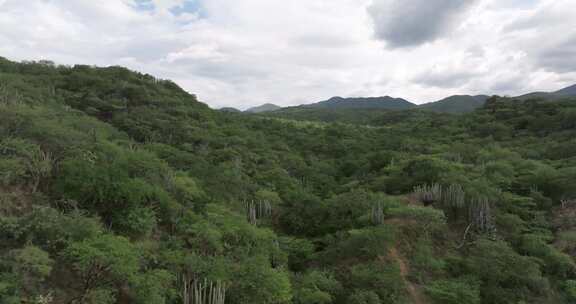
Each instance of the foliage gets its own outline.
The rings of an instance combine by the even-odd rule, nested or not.
[[[576,207],[568,203],[576,198],[575,118],[576,104],[572,98],[562,101],[522,100],[494,97],[483,107],[459,116],[418,110],[392,111],[291,109],[262,115],[247,115],[214,111],[172,82],[119,67],[63,66],[44,61],[16,63],[0,58],[0,303],[20,303],[52,298],[53,303],[182,303],[184,288],[205,281],[225,283],[227,303],[265,304],[282,303],[348,303],[357,304],[402,303],[410,300],[406,284],[426,285],[426,297],[433,303],[574,303]],[[266,218],[250,225],[243,202],[255,201],[266,206]],[[430,187],[443,190],[427,206],[411,195],[415,188],[428,191]],[[402,271],[393,250],[408,261]]]
[[[435,303],[448,304],[477,304],[481,303],[479,286],[474,283],[470,283],[463,279],[457,280],[442,280],[433,282],[426,290],[430,297]]]

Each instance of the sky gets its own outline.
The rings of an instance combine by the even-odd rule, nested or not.
[[[243,109],[265,103],[287,106],[321,101],[333,96],[352,97],[386,96],[401,97],[418,104],[434,101],[453,94],[480,94],[517,95],[533,91],[552,91],[576,83],[576,1],[572,0],[97,0],[0,0],[0,56],[13,60],[51,60],[60,64],[119,65],[174,81],[213,108],[229,106]]]

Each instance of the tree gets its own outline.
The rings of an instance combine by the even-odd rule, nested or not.
[[[479,285],[477,283],[471,282],[465,278],[454,280],[446,280],[434,281],[431,285],[426,288],[426,291],[435,304],[480,304],[481,302]]]
[[[467,271],[476,275],[481,281],[481,293],[482,301],[493,303],[509,303],[521,300],[531,296],[543,293],[549,288],[549,283],[542,275],[539,264],[532,258],[520,255],[513,250],[506,242],[500,241],[493,241],[485,239],[478,239],[469,252],[469,257],[466,261]]]
[[[78,279],[77,294],[71,300],[72,303],[83,303],[92,292],[109,288],[113,288],[116,284],[127,282],[132,276],[136,274],[139,268],[139,261],[138,252],[134,246],[126,238],[107,234],[103,234],[96,237],[79,242],[72,243],[65,251],[65,256]]]
[[[372,291],[366,291],[358,290],[353,293],[353,294],[349,296],[347,304],[380,304],[381,302],[380,298],[377,293],[376,293]]]
[[[312,270],[303,274],[294,276],[294,283],[295,287],[294,294],[294,304],[329,304],[334,303],[336,296],[341,290],[341,285],[334,277],[332,273],[325,271]]]
[[[11,265],[12,271],[15,275],[16,285],[20,291],[20,296],[23,301],[29,301],[42,293],[44,289],[43,284],[44,282],[50,275],[55,262],[49,255],[47,252],[38,247],[29,245],[21,249],[13,250],[8,253],[8,258]]]

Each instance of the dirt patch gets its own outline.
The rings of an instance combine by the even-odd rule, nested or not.
[[[412,303],[415,304],[425,304],[428,302],[425,301],[420,288],[415,285],[411,282],[407,278],[410,272],[409,266],[407,262],[403,256],[399,253],[396,247],[392,247],[389,252],[390,258],[398,263],[400,270],[401,277],[407,287],[408,293]]]

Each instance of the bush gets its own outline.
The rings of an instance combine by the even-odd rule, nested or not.
[[[383,303],[401,303],[401,301],[405,295],[405,288],[402,277],[401,279],[400,269],[397,264],[390,264],[384,265],[381,263],[373,262],[371,263],[361,264],[353,266],[350,272],[350,280],[352,287],[361,290],[374,291]]]
[[[564,289],[567,295],[568,299],[572,301],[576,301],[576,280],[567,280],[564,285]]]
[[[476,283],[472,283],[466,282],[466,280],[459,279],[457,280],[447,280],[435,281],[426,288],[426,292],[435,304],[477,304],[481,303],[479,285]]]
[[[337,293],[339,293],[342,286],[340,284],[334,277],[331,272],[313,270],[302,275],[296,275],[294,282],[295,287],[294,298],[294,303],[299,304],[328,304],[333,303]]]
[[[380,304],[381,302],[380,298],[377,293],[376,293],[372,291],[356,291],[351,295],[349,296],[347,304]]]

